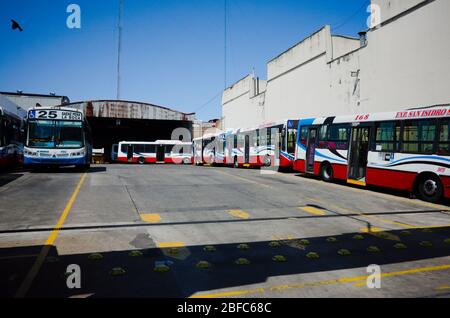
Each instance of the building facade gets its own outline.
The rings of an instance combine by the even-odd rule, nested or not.
[[[450,82],[450,42],[447,34],[450,29],[450,0],[372,0],[370,26],[368,30],[361,33],[359,37],[351,38],[332,34],[329,26],[324,27],[267,63],[267,79],[260,87],[255,93],[254,76],[248,76],[224,91],[222,101],[223,128],[239,128],[290,118],[300,118],[320,116],[330,116],[395,110],[450,103],[450,91],[447,87]]]
[[[46,107],[51,107],[69,103],[70,101],[67,96],[61,96],[51,93],[47,95],[45,94],[36,94],[24,93],[20,91],[16,92],[0,92],[0,96],[1,95],[22,108],[27,110],[33,107],[39,106]]]

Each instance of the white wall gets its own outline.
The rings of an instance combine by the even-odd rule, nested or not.
[[[248,127],[257,125],[263,121],[265,116],[265,96],[266,82],[253,77],[252,75],[249,75],[236,83],[231,87],[224,91],[222,98],[222,128],[227,129]]]
[[[368,33],[368,46],[361,51],[361,111],[366,112],[402,109],[439,104],[450,103],[450,35],[450,0],[437,0],[374,31]],[[407,2],[421,2],[412,0]]]
[[[381,23],[407,10],[421,3],[426,2],[426,0],[373,0],[370,2],[374,5],[378,6],[380,15],[380,21]],[[372,25],[373,27],[377,25]]]
[[[288,118],[299,118],[321,116],[332,116],[397,110],[450,103],[450,0],[435,0],[419,7],[423,0],[372,0],[373,4],[380,5],[383,23],[367,32],[367,46],[360,47],[360,40],[331,35],[330,27],[326,26],[269,62],[267,66],[267,85],[263,110],[247,95],[239,95],[249,91],[251,78],[246,78],[224,93],[223,112],[225,119],[225,128],[247,127]],[[233,95],[236,99],[231,102]]]

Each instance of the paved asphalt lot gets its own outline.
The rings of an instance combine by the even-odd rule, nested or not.
[[[95,165],[86,174],[65,168],[54,171],[2,173],[0,179],[0,297],[316,297],[448,297],[450,293],[450,244],[444,242],[450,235],[450,209],[448,205],[437,205],[411,199],[401,193],[391,194],[377,190],[367,190],[336,184],[330,184],[291,173],[262,175],[259,170],[210,167],[157,165],[140,166],[128,165]],[[365,285],[367,274],[366,267],[371,264],[380,264],[382,272],[381,289],[370,289]],[[65,271],[71,263],[81,267],[81,289],[67,289]],[[200,261],[207,261],[211,267],[204,269],[196,267]],[[246,258],[250,264],[240,265],[234,263],[239,258]],[[113,275],[112,268],[123,268],[122,275]],[[285,256],[284,263],[273,260],[275,255]],[[168,272],[156,272],[162,264],[167,265]],[[380,252],[368,252],[368,246],[377,246]],[[337,252],[343,249],[350,251],[350,255],[342,256]],[[102,259],[93,260],[93,253],[101,253]],[[131,251],[141,251],[136,256],[130,256]]]

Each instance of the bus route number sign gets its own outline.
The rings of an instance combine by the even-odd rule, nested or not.
[[[45,120],[62,120],[81,121],[82,117],[81,113],[77,112],[60,110],[32,110],[29,114],[29,119],[33,119],[38,120],[40,119]]]

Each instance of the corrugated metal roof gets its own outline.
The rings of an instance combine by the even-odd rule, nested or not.
[[[159,120],[170,120],[191,121],[195,120],[195,113],[184,113],[169,108],[151,104],[139,102],[129,101],[105,100],[97,100],[95,101],[86,101],[67,104],[63,106],[81,109],[84,111],[87,117],[111,118],[124,119],[136,119]]]

